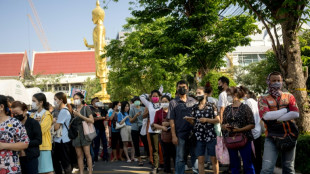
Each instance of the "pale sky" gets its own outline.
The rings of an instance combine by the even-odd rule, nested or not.
[[[32,0],[43,27],[50,47],[52,51],[83,50],[87,50],[83,42],[84,37],[87,39],[89,44],[92,44],[92,31],[95,26],[92,22],[92,11],[96,6],[96,0]],[[35,21],[35,18],[29,4],[28,0],[0,0],[0,53],[15,52],[24,52],[26,49],[28,53],[33,51],[45,51],[27,15],[30,14]],[[108,38],[115,39],[118,32],[122,30],[122,26],[126,23],[126,18],[131,16],[129,8],[129,0],[121,0],[117,3],[107,0],[109,2],[108,7],[105,11],[106,14],[104,24],[106,28],[106,35]],[[101,7],[103,7],[103,1],[100,0]]]

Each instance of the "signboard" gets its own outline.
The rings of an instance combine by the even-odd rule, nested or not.
[[[86,97],[87,91],[85,90],[74,88],[71,89],[70,97],[74,98],[73,97],[74,95],[79,92],[83,94],[85,99]]]

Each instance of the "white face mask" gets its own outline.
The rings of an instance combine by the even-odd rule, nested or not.
[[[97,107],[103,107],[103,103],[101,102],[96,102],[95,105]]]
[[[77,100],[79,99],[75,100],[74,101],[74,105],[78,105],[77,106],[81,105],[81,100]]]
[[[37,104],[35,103],[37,102],[32,102],[32,109],[37,110],[38,108]]]
[[[59,108],[60,103],[59,105],[56,100],[54,100],[54,104],[55,108]]]
[[[161,103],[161,105],[163,109],[167,109],[169,107],[169,103]]]
[[[118,106],[118,110],[121,111],[121,106]]]
[[[232,104],[233,103],[233,99],[232,96],[227,96],[227,99],[228,103]]]

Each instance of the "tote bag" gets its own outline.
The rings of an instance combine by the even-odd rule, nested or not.
[[[88,141],[92,141],[97,135],[96,136],[96,131],[93,123],[89,123],[85,121],[82,121],[82,123],[85,139]],[[84,107],[84,116],[86,116],[86,107]]]
[[[226,148],[223,137],[221,136],[217,136],[216,152],[216,156],[220,163],[225,164],[229,164],[230,162],[228,149]]]

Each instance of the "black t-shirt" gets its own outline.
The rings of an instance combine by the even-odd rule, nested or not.
[[[100,116],[101,115],[101,117],[106,117],[107,113],[105,109],[99,108],[95,108],[92,106],[90,106],[92,113],[93,117],[96,118]],[[98,120],[94,122],[94,125],[97,130],[104,130],[104,120]],[[101,114],[100,115],[95,114],[97,113]]]

